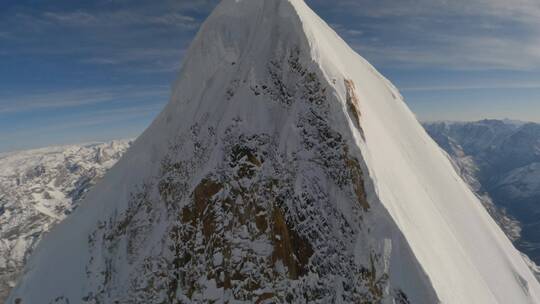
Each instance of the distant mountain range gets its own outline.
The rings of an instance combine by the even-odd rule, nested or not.
[[[124,140],[105,143],[101,143],[55,147],[11,153],[0,154],[0,303],[3,303],[9,290],[15,283],[28,257],[42,236],[74,209],[87,192],[123,154],[130,145],[130,141]]]
[[[538,264],[540,263],[540,124],[503,120],[483,120],[476,122],[447,122],[425,123],[425,127],[428,132],[435,140],[453,159],[464,177],[488,207],[492,204],[491,212],[499,222],[518,248]]]

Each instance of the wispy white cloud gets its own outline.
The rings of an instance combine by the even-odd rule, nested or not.
[[[163,15],[152,17],[148,19],[149,23],[166,25],[182,27],[190,29],[196,28],[199,24],[198,20],[191,16],[175,13],[171,13]]]
[[[134,47],[129,49],[113,50],[107,54],[101,54],[97,56],[88,58],[84,58],[80,61],[84,63],[111,65],[127,64],[137,62],[151,61],[153,63],[158,65],[164,61],[172,65],[176,68],[182,57],[184,50],[176,48],[146,48]]]
[[[525,45],[518,39],[508,39],[493,37],[446,37],[446,41],[439,38],[432,40],[430,44],[418,45],[386,45],[384,40],[375,42],[354,40],[351,45],[362,54],[380,64],[396,67],[433,67],[464,70],[474,70],[483,69],[532,70],[540,68],[540,42],[531,42]]]
[[[508,89],[540,89],[540,83],[530,83],[525,82],[521,83],[496,83],[482,84],[460,85],[433,86],[408,87],[406,86],[400,87],[400,91],[405,92],[425,92],[448,91],[458,91],[481,90]]]
[[[130,106],[114,109],[104,109],[75,114],[58,123],[44,125],[39,129],[39,133],[63,130],[68,130],[72,128],[98,125],[106,123],[119,122],[145,116],[151,118],[163,108],[163,103],[158,103],[154,104],[137,106]],[[0,133],[0,139],[8,139],[23,135],[25,136],[36,135],[36,130],[27,128],[19,125],[10,127],[10,132],[4,132]]]
[[[501,0],[404,0],[400,1],[386,0],[348,0],[334,1],[331,5],[320,0],[312,1],[345,17],[346,21],[341,22],[347,26],[339,25],[335,28],[343,35],[364,55],[379,65],[396,66],[436,66],[457,69],[512,69],[521,70],[540,69],[540,2],[533,0],[517,0],[513,1]],[[362,30],[362,35],[356,38],[346,30]],[[357,16],[351,22],[350,16]]]
[[[363,35],[364,33],[363,31],[358,29],[352,28],[350,28],[338,23],[334,23],[329,25],[342,36],[350,37],[350,36],[354,37]]]
[[[397,66],[441,66],[456,69],[540,69],[540,3],[536,0],[399,0],[338,0],[330,2],[323,0],[308,0],[309,3],[343,16],[344,20],[335,19],[334,28],[363,54],[378,65]],[[46,12],[18,12],[10,17],[18,29],[26,27],[40,32],[53,26],[81,30],[86,40],[91,41],[94,49],[85,51],[88,46],[68,47],[58,47],[53,44],[42,44],[11,51],[21,53],[38,53],[42,54],[74,52],[83,53],[80,61],[92,64],[117,66],[130,63],[139,70],[162,71],[170,72],[177,68],[164,66],[179,62],[180,55],[172,53],[172,48],[184,48],[202,21],[200,15],[204,16],[216,4],[217,0],[176,1],[164,0],[157,3],[136,2],[139,4],[110,10],[50,10]],[[6,33],[19,39],[33,39],[31,35],[16,34]],[[176,33],[175,43],[171,42],[172,33]],[[200,13],[197,18],[193,12]]]
[[[533,21],[533,18],[537,23],[540,16],[540,3],[535,0],[454,0],[450,1],[446,0],[403,0],[399,1],[389,0],[341,0],[332,2],[332,8],[361,16],[378,17],[428,16],[455,15],[480,16],[492,16],[509,19],[516,19],[520,21]],[[322,4],[324,0],[312,0],[311,2]]]
[[[24,103],[18,103],[19,107],[6,107],[4,103],[5,99],[0,97],[0,116],[9,117],[16,112],[24,112],[39,113],[40,110],[57,109],[65,110],[69,108],[69,115],[63,115],[60,120],[54,115],[36,116],[33,120],[24,119],[19,123],[3,124],[3,132],[0,132],[0,151],[5,151],[57,144],[70,143],[93,140],[106,140],[117,138],[137,136],[151,121],[167,102],[168,89],[158,86],[143,86],[139,88],[127,87],[106,87],[27,95]],[[95,105],[82,111],[74,109],[78,106]],[[94,130],[105,130],[106,132],[97,132]],[[121,97],[118,101],[116,97]]]
[[[10,127],[9,132],[0,132],[0,151],[9,151],[32,148],[57,144],[68,144],[83,142],[108,140],[122,138],[129,138],[138,136],[151,121],[163,106],[162,102],[149,105],[124,107],[116,109],[106,109],[75,114],[55,123],[42,123],[39,129],[33,128],[28,128],[22,125]],[[92,132],[88,133],[88,129],[108,129],[107,133],[97,134]]]
[[[67,24],[72,26],[75,25],[81,26],[94,25],[100,24],[100,19],[94,15],[86,12],[80,11],[73,12],[68,12],[64,13],[60,12],[46,12],[42,14],[44,18],[55,22]]]
[[[107,103],[109,107],[112,103],[126,103],[148,99],[153,100],[157,103],[168,99],[169,92],[169,88],[165,86],[121,86],[117,87],[102,87],[98,88],[66,90],[55,92],[44,92],[24,95],[8,96],[0,96],[0,114],[34,111],[41,109],[68,108]]]
[[[131,5],[114,5],[110,4],[82,9],[70,10],[63,6],[52,6],[45,12],[22,7],[23,9],[14,8],[11,12],[0,12],[0,39],[10,36],[10,44],[0,48],[2,53],[18,56],[25,54],[35,56],[51,56],[66,55],[66,60],[73,60],[74,64],[80,63],[92,65],[108,65],[109,69],[147,73],[169,73],[177,70],[185,47],[202,21],[201,14],[204,15],[213,5],[214,0],[176,1],[165,0],[154,3],[133,1]]]
[[[171,26],[189,29],[193,29],[198,27],[199,21],[194,17],[180,13],[171,12],[161,13],[154,13],[142,12],[135,10],[125,9],[113,12],[88,12],[84,11],[52,12],[46,12],[42,14],[46,20],[54,22],[61,25],[85,27],[96,27],[119,26],[131,26],[135,25],[156,26]]]

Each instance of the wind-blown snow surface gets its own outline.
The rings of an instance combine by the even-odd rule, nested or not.
[[[45,238],[29,263],[24,277],[11,295],[10,303],[20,299],[24,303],[205,303],[210,301],[238,303],[292,302],[297,303],[539,303],[540,288],[524,261],[453,168],[449,160],[423,130],[394,87],[342,41],[302,0],[247,1],[224,0],[202,27],[188,53],[170,103],[121,160],[89,195],[79,209]]]
[[[501,212],[491,213],[502,226],[511,229],[505,229],[514,241],[515,246],[528,255],[534,261],[540,264],[540,232],[539,228],[540,207],[540,124],[501,120],[484,120],[476,122],[437,122],[424,124],[427,131],[456,162],[468,181],[476,192],[493,203]],[[487,209],[494,210],[493,206]]]
[[[11,288],[15,283],[22,270],[24,263],[41,238],[50,228],[60,221],[75,208],[88,189],[93,186],[129,147],[129,141],[124,140],[105,143],[97,143],[44,148],[40,149],[7,153],[0,155],[0,302],[4,303]]]

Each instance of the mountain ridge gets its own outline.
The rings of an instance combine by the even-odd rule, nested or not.
[[[188,54],[169,104],[120,161],[91,192],[78,210],[46,237],[29,263],[24,277],[11,295],[11,300],[35,303],[44,298],[53,302],[194,303],[214,301],[323,303],[327,302],[416,303],[537,303],[540,287],[522,259],[412,114],[395,88],[341,39],[301,1],[249,1],[223,0],[203,25]],[[77,254],[57,251],[59,244],[68,244]],[[55,282],[43,282],[43,277],[55,277]]]

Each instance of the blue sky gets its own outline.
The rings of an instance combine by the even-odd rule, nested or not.
[[[216,4],[217,0],[92,0],[0,0],[0,152],[58,144],[104,140],[137,136],[153,119],[168,100],[169,88],[175,78],[185,51],[201,23]],[[357,50],[398,86],[409,104],[421,120],[474,120],[486,118],[506,118],[540,122],[540,3],[535,0],[342,0],[306,0],[309,4]]]

